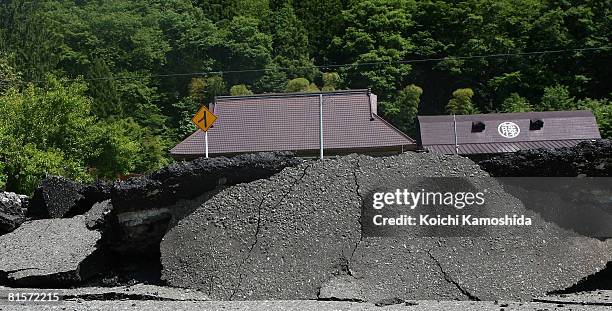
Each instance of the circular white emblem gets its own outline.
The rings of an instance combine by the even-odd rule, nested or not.
[[[504,122],[500,124],[499,123],[498,130],[499,134],[502,136],[506,138],[514,138],[518,136],[520,132],[520,128],[519,127],[516,123],[510,122]]]

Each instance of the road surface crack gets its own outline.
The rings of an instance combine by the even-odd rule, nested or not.
[[[454,280],[443,268],[440,262],[435,258],[431,252],[431,250],[428,250],[427,252],[429,256],[434,262],[437,266],[439,270],[442,274],[444,278],[448,283],[452,284],[464,295],[470,300],[473,301],[480,301],[480,299],[476,296],[471,293],[466,289],[461,286],[461,284]]]
[[[259,236],[261,228],[262,216],[262,208],[266,198],[277,189],[273,189],[264,195],[258,205],[257,210],[258,210],[257,225],[255,230],[253,243],[249,246],[248,253],[242,261],[240,265],[238,270],[240,274],[237,286],[233,289],[231,294],[228,300],[233,300],[235,295],[240,288],[242,284],[243,279],[245,275],[242,271],[243,266],[250,258],[253,250],[259,241]],[[282,196],[274,205],[271,209],[273,210],[277,208],[292,191],[294,187],[302,181],[306,174],[308,169],[310,168],[310,164],[307,164],[303,170],[301,176],[294,181],[289,187],[288,189]]]
[[[360,187],[357,174],[357,170],[361,169],[359,161],[359,158],[355,158],[355,165],[352,171],[353,178],[355,185],[355,191],[359,199],[359,208],[361,208],[361,204],[363,204],[363,198],[360,192]],[[359,240],[355,244],[355,245],[347,262],[347,266],[349,275],[351,275],[350,265],[353,259],[355,253],[358,247],[363,240],[362,226],[361,211],[360,211],[358,219],[359,233]]]

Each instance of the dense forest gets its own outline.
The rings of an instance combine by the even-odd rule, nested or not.
[[[469,0],[465,1],[403,0],[321,0],[301,1],[279,0],[3,0],[0,6],[0,188],[29,194],[46,173],[62,175],[80,180],[107,179],[153,170],[169,162],[167,150],[195,129],[188,120],[201,104],[209,102],[217,95],[326,90],[370,87],[379,97],[381,114],[405,132],[414,135],[414,115],[425,114],[590,109],[596,114],[603,136],[612,137],[612,91],[611,64],[612,4],[610,0]]]

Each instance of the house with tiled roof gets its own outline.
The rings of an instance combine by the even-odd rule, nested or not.
[[[218,118],[208,133],[208,148],[209,156],[229,156],[238,154],[268,151],[291,151],[303,157],[319,156],[322,145],[324,156],[358,153],[377,155],[393,154],[416,149],[416,142],[379,116],[377,108],[377,96],[366,89],[361,90],[349,90],[315,93],[296,93],[217,97],[209,108]],[[178,159],[187,159],[205,156],[205,132],[198,130],[170,150],[172,156]]]
[[[420,134],[419,144],[421,148],[428,151],[446,154],[475,155],[486,155],[515,152],[521,150],[544,148],[549,149],[574,146],[583,141],[601,138],[595,117],[591,111],[581,110],[583,111],[560,111],[509,113],[493,113],[489,114],[421,116],[418,117]]]

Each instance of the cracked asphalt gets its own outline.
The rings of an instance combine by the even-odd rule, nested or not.
[[[374,158],[353,155],[336,159],[312,162],[286,169],[268,179],[235,186],[222,191],[184,219],[165,236],[161,246],[163,270],[162,277],[169,285],[200,289],[216,300],[315,299],[322,284],[337,276],[348,275],[358,280],[366,301],[392,297],[432,300],[523,300],[568,287],[603,268],[612,257],[609,244],[586,238],[560,238],[561,229],[551,224],[536,226],[527,233],[510,229],[492,230],[482,237],[424,237],[418,236],[384,237],[363,237],[361,233],[361,206],[364,197],[377,188],[414,185],[417,178],[443,176],[471,177],[476,187],[490,187],[491,203],[500,211],[525,211],[520,202],[503,191],[501,187],[469,159],[444,155],[407,153],[396,157]]]

